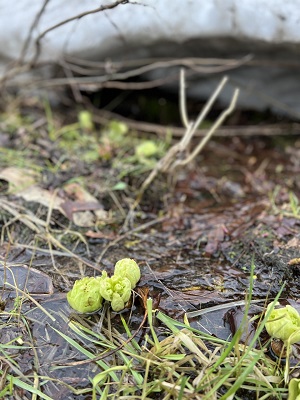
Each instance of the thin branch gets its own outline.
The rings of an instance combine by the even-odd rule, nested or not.
[[[165,216],[150,221],[143,224],[121,235],[114,240],[109,243],[103,250],[97,259],[97,263],[100,264],[104,255],[110,248],[114,246],[121,241],[132,234],[138,232],[140,232],[154,225],[165,221],[168,218]]]
[[[210,68],[212,66],[223,66],[224,68],[235,67],[245,64],[253,65],[254,61],[251,61],[253,57],[250,54],[240,59],[209,58],[193,57],[189,57],[177,59],[173,57],[159,58],[142,58],[117,61],[108,61],[112,69],[117,70],[124,68],[128,69],[129,68],[154,64],[158,62],[164,63],[175,66],[180,65],[187,67],[198,66],[206,66]],[[107,66],[108,62],[94,61],[82,59],[71,55],[65,54],[65,60],[71,67],[76,66],[89,67],[98,70],[100,69],[107,70]],[[299,68],[300,63],[296,62],[295,67]],[[274,61],[273,64],[269,63],[268,65],[274,65]],[[255,64],[257,66],[257,60]]]
[[[140,202],[146,190],[159,173],[165,173],[173,171],[175,167],[185,165],[192,161],[197,154],[203,149],[205,145],[228,115],[232,112],[235,106],[238,95],[238,89],[235,90],[230,105],[219,117],[212,127],[201,141],[192,154],[184,160],[177,160],[177,157],[186,149],[190,142],[199,125],[204,119],[223,88],[227,81],[227,77],[224,77],[209,99],[197,118],[195,122],[189,122],[187,115],[184,116],[187,126],[185,133],[180,142],[172,146],[161,160],[157,163],[155,168],[151,172],[143,183],[136,199],[129,211],[124,224],[123,229],[127,229],[128,224],[131,220],[134,214],[134,211]],[[181,83],[181,87],[185,84],[184,79],[184,75],[181,75],[182,79]],[[179,103],[185,107],[185,101]],[[183,116],[186,112],[186,110],[181,110]],[[184,95],[182,91],[180,95]]]
[[[36,49],[36,53],[30,65],[34,65],[38,58],[40,53],[41,47],[41,40],[50,32],[62,26],[78,19],[80,19],[87,15],[93,14],[107,10],[112,9],[120,5],[121,4],[128,4],[130,0],[118,0],[113,3],[108,5],[98,7],[94,9],[83,12],[76,15],[72,17],[66,19],[58,23],[53,25],[41,33],[37,38],[35,42]]]
[[[228,108],[224,111],[222,113],[219,117],[215,122],[211,128],[203,138],[196,148],[187,158],[183,160],[179,160],[175,161],[173,165],[172,164],[171,169],[173,169],[179,166],[184,166],[190,163],[203,149],[212,136],[227,117],[229,115],[230,115],[235,108],[237,100],[239,93],[239,89],[235,89],[231,102]]]
[[[213,104],[216,100],[220,93],[223,89],[228,80],[228,77],[224,77],[210,97],[204,107],[199,114],[195,122],[188,122],[188,126],[191,125],[179,144],[180,150],[181,151],[183,151],[189,145],[190,141],[198,127],[199,127],[207,115],[211,108]]]
[[[95,71],[93,76],[87,76],[88,75],[87,71],[76,72],[85,75],[85,76],[71,78],[66,77],[62,78],[42,79],[37,79],[29,81],[20,82],[19,86],[28,87],[50,87],[73,84],[84,85],[92,85],[99,88],[103,87],[105,83],[111,87],[115,84],[111,81],[123,80],[135,77],[154,70],[175,67],[186,67],[190,69],[189,76],[190,74],[198,75],[199,71],[198,70],[201,69],[201,73],[208,74],[223,72],[234,69],[248,62],[248,56],[240,60],[223,60],[223,63],[216,67],[212,65],[203,67],[200,65],[208,65],[209,61],[213,63],[212,59],[205,60],[200,58],[185,58],[181,59],[156,61],[152,63],[143,65],[137,68],[120,72],[110,72],[103,75],[99,75],[99,71]],[[122,63],[117,63],[111,66],[111,70],[114,71],[124,67]],[[61,64],[63,68],[68,68],[73,69],[75,68],[64,60]],[[99,68],[103,70],[103,64],[100,64]],[[143,89],[148,87],[144,86],[142,87],[138,87],[138,89]],[[193,71],[197,68],[197,74]],[[121,89],[128,89],[128,87],[124,87]],[[147,83],[143,83],[143,85],[147,85]],[[115,83],[120,85],[120,82]]]
[[[186,90],[185,77],[185,70],[182,68],[181,67],[180,74],[180,114],[183,126],[186,128],[188,128],[189,124],[187,112],[186,99],[186,93],[185,88]]]
[[[277,124],[259,125],[240,125],[220,127],[214,135],[218,137],[233,137],[268,136],[291,135],[300,135],[300,123],[275,123]],[[129,128],[142,132],[156,134],[161,137],[163,137],[171,131],[172,133],[172,137],[183,137],[187,129],[175,126],[155,124],[141,121],[137,121],[107,110],[99,110],[92,106],[88,105],[93,114],[93,122],[105,125],[113,119],[121,121],[128,125]],[[202,137],[206,135],[209,129],[203,129],[199,128],[194,132],[194,137]]]
[[[50,0],[44,0],[44,2],[40,10],[36,15],[34,20],[30,28],[26,39],[24,43],[23,47],[21,51],[20,57],[17,63],[20,64],[23,62],[25,56],[29,46],[32,36],[34,30],[37,26],[42,16],[43,15]]]
[[[228,80],[228,77],[224,77],[209,99],[208,101],[199,115],[194,124],[194,130],[196,130],[201,124],[204,120],[208,113],[211,109],[213,104],[216,100],[220,93],[223,89]]]

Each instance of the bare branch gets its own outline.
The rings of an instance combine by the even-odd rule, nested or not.
[[[185,72],[183,68],[181,68],[180,73],[180,112],[182,123],[185,128],[188,128],[189,123],[188,120],[186,102],[186,95],[185,91],[186,87],[185,82]]]
[[[21,51],[20,57],[17,63],[19,65],[23,62],[31,40],[32,40],[32,35],[34,30],[37,26],[42,16],[43,15],[50,0],[44,0],[44,2],[40,10],[37,14],[30,28],[26,39],[24,43],[23,47]]]
[[[130,219],[131,219],[134,211],[140,202],[144,193],[149,186],[159,173],[163,172],[164,173],[173,171],[177,167],[186,165],[189,163],[201,152],[205,145],[216,131],[228,115],[234,110],[239,92],[238,89],[235,90],[229,107],[221,114],[193,152],[184,160],[177,160],[178,157],[185,151],[197,129],[199,125],[207,115],[215,101],[229,78],[224,77],[210,97],[195,122],[189,121],[186,113],[186,109],[180,111],[183,116],[184,122],[187,125],[185,133],[180,142],[172,146],[161,160],[157,164],[143,183],[140,189],[137,197],[129,212],[125,221],[124,226],[126,228]],[[185,85],[184,78],[184,73],[181,76],[181,89]],[[185,107],[185,101],[181,101],[180,105]],[[181,90],[181,96],[185,93]]]
[[[135,77],[154,70],[180,66],[190,68],[190,75],[194,69],[201,69],[201,73],[210,74],[227,71],[239,67],[249,60],[247,57],[240,60],[223,60],[223,62],[219,60],[220,66],[209,65],[208,60],[200,58],[187,58],[171,60],[161,60],[146,64],[139,67],[121,72],[112,73],[112,72],[102,75],[98,75],[100,71],[94,71],[94,75],[92,76],[73,77],[72,79],[67,78],[47,79],[39,79],[24,83],[23,86],[32,87],[50,87],[73,84],[88,85],[92,85],[99,88],[103,87],[103,82],[109,82],[113,86],[113,80],[123,80]],[[75,67],[65,61],[62,64],[64,68],[70,67],[73,71]],[[118,62],[115,67],[113,63],[111,70],[118,70],[122,67]],[[87,71],[81,70],[76,72],[87,75]],[[99,69],[104,69],[106,65],[100,64]],[[212,64],[217,60],[209,59]]]
[[[296,135],[300,135],[300,123],[275,123],[277,124],[255,125],[247,125],[223,126],[219,127],[218,131],[214,133],[214,136],[223,137],[240,137],[263,136],[273,136]],[[99,110],[94,107],[91,107],[94,122],[105,125],[113,119],[122,121],[127,124],[130,128],[138,131],[156,134],[161,137],[164,137],[170,130],[172,133],[172,137],[177,137],[181,138],[185,133],[187,129],[175,126],[168,126],[146,122],[137,121],[107,110]],[[195,132],[193,137],[202,137],[207,135],[209,129],[204,129],[198,128]]]
[[[112,9],[122,4],[128,4],[130,0],[118,0],[113,3],[103,6],[98,7],[94,9],[83,12],[76,15],[72,17],[66,19],[56,24],[55,24],[44,31],[38,36],[35,42],[36,49],[36,53],[32,61],[31,60],[31,65],[35,64],[39,56],[41,48],[41,40],[50,32],[66,24],[75,20],[80,19],[87,15],[94,14],[99,12],[103,12],[103,11]]]
[[[222,112],[222,113],[215,122],[211,128],[203,138],[199,144],[196,148],[187,158],[183,160],[179,160],[175,161],[173,165],[171,167],[172,170],[179,166],[184,166],[190,163],[203,149],[212,136],[227,117],[229,115],[230,115],[235,108],[239,92],[239,89],[235,89],[231,102],[228,108]]]

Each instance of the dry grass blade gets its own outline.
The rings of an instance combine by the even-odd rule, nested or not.
[[[45,308],[40,305],[38,301],[37,301],[31,296],[27,293],[19,288],[16,287],[16,286],[9,284],[11,283],[6,283],[6,285],[16,290],[17,294],[19,291],[23,296],[27,298],[32,302],[44,313],[53,321],[55,321],[55,319]]]

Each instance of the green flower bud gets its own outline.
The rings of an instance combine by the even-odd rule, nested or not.
[[[78,117],[80,125],[83,130],[92,131],[94,128],[92,117],[91,113],[88,111],[83,111],[85,110],[81,111],[80,110]]]
[[[103,299],[100,293],[100,283],[103,277],[96,277],[98,278],[90,277],[85,277],[85,278],[75,281],[74,285],[71,291],[67,292],[67,299],[71,307],[75,310],[81,313],[89,313],[94,312],[101,308]]]
[[[113,297],[111,302],[111,306],[113,310],[113,311],[117,312],[123,310],[125,307],[126,301],[125,303],[121,296],[117,293],[113,293]]]
[[[100,292],[102,297],[106,300],[111,301],[111,306],[114,311],[119,311],[125,308],[126,304],[130,298],[131,294],[131,284],[130,280],[125,277],[114,275],[111,278],[107,277],[106,272],[103,272],[102,278],[100,282]]]
[[[300,379],[294,378],[289,382],[288,393],[288,400],[300,400]]]
[[[120,260],[116,263],[114,271],[114,275],[120,276],[121,277],[125,277],[130,280],[131,284],[131,290],[135,287],[137,283],[140,279],[141,275],[140,269],[138,265],[133,259],[126,258],[121,260]]]
[[[270,314],[265,326],[267,331],[271,337],[275,337],[291,344],[295,343],[300,341],[300,316],[296,309],[289,305],[285,306],[287,307],[281,308],[273,309]],[[273,306],[273,302],[267,306],[267,312]]]
[[[158,148],[158,147],[154,141],[148,140],[149,141],[144,141],[140,144],[136,146],[135,151],[136,156],[139,158],[149,158],[154,156],[157,155],[159,149]]]

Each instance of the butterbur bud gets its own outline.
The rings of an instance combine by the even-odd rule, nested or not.
[[[75,310],[81,313],[90,313],[96,311],[102,307],[103,298],[100,292],[100,283],[103,278],[101,277],[93,278],[95,277],[85,277],[85,278],[75,281],[74,285],[71,291],[69,291],[67,295],[67,299],[71,307]]]
[[[135,287],[141,276],[140,269],[137,263],[132,259],[128,258],[123,258],[125,259],[120,260],[116,263],[114,271],[114,275],[117,276],[125,277],[130,280],[132,290]]]
[[[273,309],[270,314],[268,320],[265,325],[267,331],[270,336],[292,344],[300,341],[300,318],[299,314],[296,309],[289,305],[285,306],[287,307]],[[273,302],[267,306],[267,312],[273,306]]]
[[[72,308],[81,313],[89,313],[94,312],[100,309],[102,305],[103,299],[109,301],[113,310],[117,312],[125,308],[126,304],[130,298],[131,294],[131,290],[135,287],[141,276],[140,270],[136,262],[131,259],[127,258],[121,260],[116,263],[113,277],[108,277],[107,272],[103,271],[101,276],[96,278],[92,277],[91,278],[87,277],[76,281],[72,289],[67,295],[67,300]]]
[[[159,151],[159,149],[157,145],[154,141],[151,140],[147,140],[136,146],[135,151],[136,156],[140,159],[145,158],[149,158],[155,156]]]
[[[293,378],[289,383],[288,392],[288,400],[300,400],[300,379]]]
[[[100,282],[100,292],[102,297],[106,300],[110,301],[112,309],[117,312],[125,308],[126,304],[130,298],[131,294],[131,284],[130,280],[125,277],[122,277],[114,274],[111,278],[107,277],[107,273],[103,272],[103,276]]]

